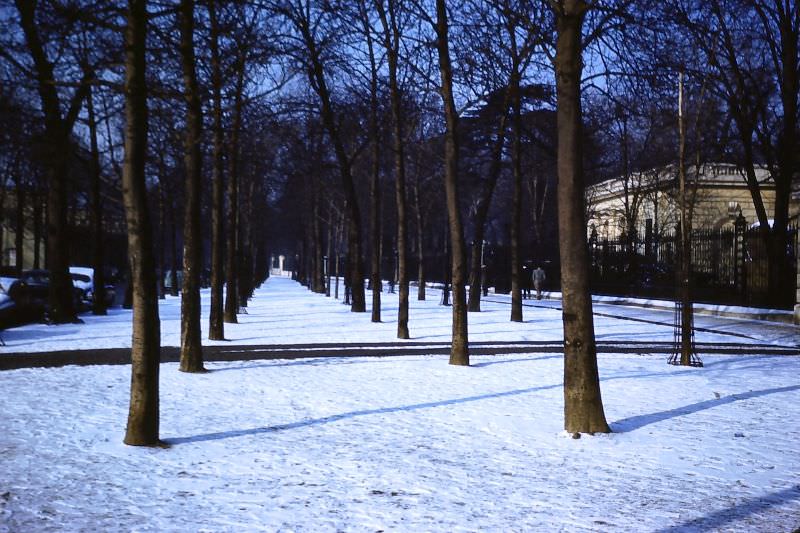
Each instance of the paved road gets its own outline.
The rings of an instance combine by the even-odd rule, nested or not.
[[[354,343],[290,345],[204,346],[204,361],[235,361],[316,358],[409,356],[418,355],[448,355],[450,350],[449,343],[412,342],[368,343]],[[9,354],[0,356],[0,370],[41,367],[58,367],[70,365],[118,365],[130,363],[130,349],[124,348],[85,350]],[[470,354],[475,355],[495,355],[537,353],[563,353],[563,347],[560,341],[527,341],[523,342],[487,342],[470,344]],[[800,347],[779,347],[771,344],[709,343],[697,343],[698,352],[702,354],[718,354],[741,355],[746,354],[800,356]],[[605,341],[597,343],[598,353],[631,353],[645,355],[668,355],[672,353],[672,342]],[[179,360],[179,347],[161,347],[161,362],[175,362]]]

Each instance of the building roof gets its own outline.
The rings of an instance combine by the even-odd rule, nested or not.
[[[634,189],[644,193],[658,190],[665,191],[673,189],[677,184],[678,171],[676,163],[639,172],[631,173],[628,179],[628,190]],[[701,166],[698,178],[700,187],[732,188],[746,187],[745,174],[744,169],[736,165],[727,163],[709,163]],[[591,196],[598,200],[622,195],[625,189],[625,180],[621,177],[617,177],[586,187],[587,195]],[[766,167],[758,166],[755,170],[758,181],[762,184],[771,184],[772,178]],[[694,166],[687,166],[686,173],[688,181],[694,181],[695,177]]]

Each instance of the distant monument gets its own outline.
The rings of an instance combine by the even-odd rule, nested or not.
[[[273,254],[270,257],[270,275],[275,276],[288,276],[289,274],[285,269],[285,255],[280,255],[276,258]]]

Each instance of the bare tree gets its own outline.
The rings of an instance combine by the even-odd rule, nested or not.
[[[212,202],[211,269],[211,292],[209,318],[209,340],[224,340],[224,299],[223,295],[224,281],[224,218],[224,133],[223,126],[222,89],[223,81],[219,42],[221,33],[216,0],[210,0],[208,6],[210,34],[209,44],[211,60],[212,124],[213,137],[212,172]]]
[[[129,445],[154,446],[159,445],[159,391],[160,329],[152,235],[145,179],[145,168],[147,145],[147,95],[145,71],[146,61],[147,2],[143,0],[129,0],[125,36],[126,47],[125,58],[126,69],[125,82],[125,159],[123,167],[123,194],[128,232],[128,250],[133,286],[133,316],[131,357],[132,361],[132,373],[129,414],[124,442]]]
[[[370,265],[371,269],[370,278],[370,284],[372,288],[372,305],[371,322],[381,322],[381,297],[382,289],[381,266],[381,231],[380,202],[381,198],[380,189],[380,162],[381,146],[379,122],[378,80],[378,61],[376,57],[373,35],[373,29],[370,23],[366,2],[362,0],[359,4],[360,16],[367,47],[370,75],[370,106],[368,126],[371,138],[370,185],[369,199],[370,203],[369,219],[371,246]]]
[[[441,92],[444,108],[446,126],[445,141],[445,169],[444,176],[450,238],[453,310],[452,331],[452,341],[450,357],[450,364],[469,366],[467,309],[465,284],[466,280],[466,262],[462,221],[459,205],[458,182],[458,115],[453,94],[453,77],[449,47],[449,31],[447,7],[445,0],[436,0],[436,17],[433,26],[436,36],[436,45],[438,52],[441,81]]]
[[[478,196],[472,208],[472,218],[474,229],[474,237],[471,249],[471,260],[470,289],[468,301],[468,308],[470,312],[480,312],[481,293],[484,287],[484,266],[485,229],[492,198],[503,167],[503,150],[507,138],[506,133],[509,113],[510,91],[505,88],[502,92],[502,102],[499,106],[494,102],[497,98],[492,98],[486,108],[498,113],[495,137],[491,149],[489,168],[486,176],[482,182]]]
[[[59,94],[54,65],[40,35],[36,20],[37,2],[22,0],[15,0],[19,16],[19,22],[25,36],[28,50],[33,61],[34,71],[44,117],[44,147],[48,151],[45,157],[48,177],[47,208],[47,264],[50,271],[49,306],[49,318],[54,323],[64,323],[78,320],[74,305],[72,281],[68,273],[67,224],[67,198],[66,189],[69,157],[71,150],[70,136],[88,90],[88,80],[83,79],[71,96],[66,114],[62,114],[62,99]]]
[[[791,277],[787,271],[786,251],[788,242],[789,205],[792,183],[798,167],[798,93],[800,85],[800,8],[796,3],[783,0],[714,0],[688,8],[682,3],[673,1],[667,4],[667,13],[676,23],[675,31],[685,32],[688,42],[686,46],[701,52],[697,68],[712,74],[714,90],[724,98],[738,138],[738,162],[743,167],[758,221],[760,234],[767,246],[769,265],[769,294],[777,299],[787,292],[786,285]],[[775,187],[774,210],[768,213],[763,184],[757,179],[756,166],[761,163],[768,167]]]
[[[311,86],[319,100],[321,118],[333,145],[348,210],[348,266],[346,270],[349,277],[352,297],[351,312],[366,312],[361,238],[362,240],[361,216],[352,171],[352,159],[346,149],[339,127],[326,74],[323,51],[325,45],[330,43],[330,39],[321,42],[316,32],[324,27],[324,19],[328,14],[325,9],[312,9],[306,0],[300,0],[281,7],[280,11],[293,26],[298,35],[297,39],[304,52],[302,59]]]
[[[558,213],[563,304],[564,354],[564,393],[565,429],[571,433],[610,432],[604,413],[600,389],[589,280],[588,258],[584,214],[584,190],[582,136],[581,83],[582,65],[582,28],[589,5],[583,0],[563,0],[552,3],[557,34],[555,64],[557,100],[558,148],[557,168],[558,172]]]
[[[242,116],[244,104],[244,91],[246,58],[243,51],[239,50],[236,60],[236,80],[235,85],[232,123],[228,146],[228,161],[229,167],[227,188],[228,210],[227,252],[226,259],[226,287],[224,317],[224,321],[228,323],[237,323],[237,313],[239,309],[238,267],[240,250],[239,235],[239,169],[240,149],[239,142],[242,125]]]
[[[199,95],[200,91],[197,80],[194,47],[194,0],[181,0],[179,11],[180,49],[184,86],[184,97],[186,101],[185,164],[185,189],[183,275],[181,305],[181,345],[180,370],[186,372],[204,372],[202,349],[200,319],[200,275],[202,268],[202,246],[200,222],[201,218],[202,128],[202,108]]]
[[[384,0],[376,0],[375,4],[382,24],[383,45],[387,53],[389,74],[389,87],[394,131],[393,136],[395,176],[395,192],[397,215],[397,232],[396,241],[399,294],[398,326],[397,338],[409,339],[408,321],[409,317],[409,283],[407,271],[407,255],[408,251],[407,234],[406,185],[404,118],[402,112],[402,96],[398,78],[398,66],[400,51],[401,30],[398,18],[398,2],[394,0],[386,0],[388,5],[384,6]]]
[[[101,185],[102,181],[98,141],[97,122],[95,112],[93,95],[91,90],[87,96],[87,108],[91,153],[91,213],[94,245],[93,262],[93,315],[107,315],[106,303],[104,255],[103,208],[101,194]]]

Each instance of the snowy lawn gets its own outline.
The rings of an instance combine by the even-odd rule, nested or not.
[[[480,531],[793,531],[800,524],[800,357],[705,355],[703,369],[669,367],[662,356],[602,354],[599,361],[606,415],[616,433],[573,439],[563,432],[562,365],[559,354],[472,356],[472,368],[452,367],[444,357],[349,358],[209,363],[210,374],[182,375],[173,363],[161,365],[161,437],[171,445],[168,449],[133,448],[122,445],[128,402],[130,366],[104,366],[0,371],[0,531]],[[389,301],[382,325],[348,313],[346,307],[283,280],[271,280],[251,303],[251,313],[225,331],[235,343],[393,341],[395,326]],[[469,318],[479,340],[560,340],[560,312],[544,309],[526,310],[526,324],[508,323],[508,307],[499,304]],[[11,348],[48,342],[52,349],[70,348],[69,338],[115,347],[125,326],[121,310],[106,318],[89,317],[81,333],[60,333],[62,327],[30,326],[4,332]],[[449,335],[449,309],[413,300],[411,325],[414,340],[445,341]],[[664,341],[671,338],[671,328],[600,317],[597,321],[598,338]],[[162,305],[167,342],[173,334],[169,328],[178,299],[169,299]],[[701,333],[697,340],[714,343],[716,334]],[[36,332],[53,333],[36,342]]]

